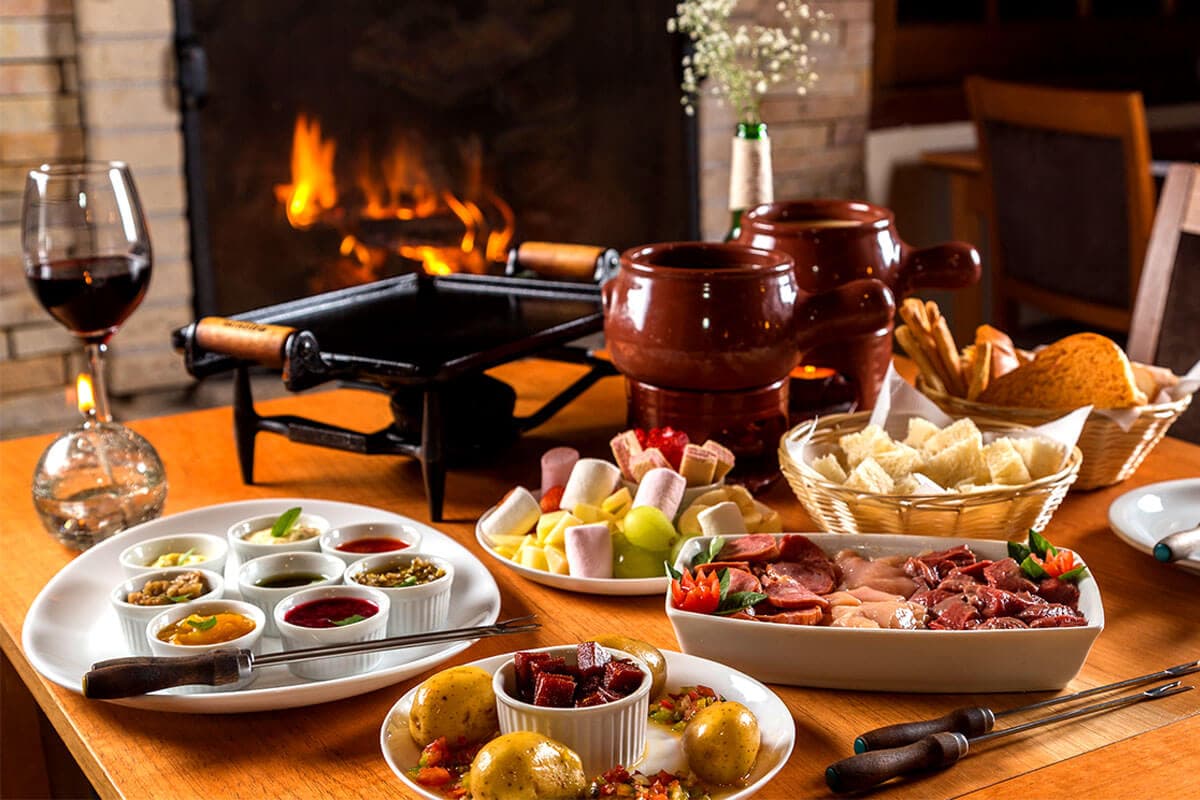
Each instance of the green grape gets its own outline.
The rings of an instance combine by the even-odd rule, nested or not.
[[[624,534],[631,544],[644,550],[658,552],[667,551],[677,536],[674,526],[661,510],[652,506],[640,506],[629,511],[624,518]]]
[[[670,550],[669,559],[670,563],[674,565],[678,558],[679,554],[688,541],[696,536],[681,535],[679,539],[674,543]]]
[[[613,536],[614,558],[614,577],[624,579],[658,577],[664,574],[663,562],[668,558],[666,550],[659,552],[648,551],[632,545],[624,535],[618,533]]]

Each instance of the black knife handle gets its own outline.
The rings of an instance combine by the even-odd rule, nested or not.
[[[856,753],[903,746],[940,732],[959,732],[970,738],[991,731],[995,721],[994,713],[989,709],[981,707],[967,707],[957,709],[939,718],[896,724],[872,730],[857,737],[853,745]]]
[[[959,733],[948,733],[942,732],[902,747],[869,751],[842,760],[828,767],[825,774],[827,784],[834,792],[843,793],[868,789],[895,777],[922,770],[946,767],[962,758],[969,751],[966,737]]]
[[[123,658],[98,663],[82,678],[82,692],[85,697],[93,699],[111,699],[134,696],[172,687],[193,684],[205,684],[215,686],[230,684],[249,674],[250,662],[247,652],[235,649],[219,649],[191,656]]]

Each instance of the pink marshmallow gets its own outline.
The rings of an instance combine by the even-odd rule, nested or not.
[[[556,486],[565,486],[572,470],[580,455],[576,449],[568,447],[556,447],[545,452],[541,459],[541,489],[543,493]]]
[[[613,578],[612,562],[613,558],[612,537],[606,522],[567,527],[564,532],[565,549],[569,572],[572,577],[597,578]]]
[[[631,508],[643,506],[652,506],[659,509],[669,520],[673,520],[682,501],[687,482],[683,475],[669,468],[655,468],[646,473],[639,485]]]

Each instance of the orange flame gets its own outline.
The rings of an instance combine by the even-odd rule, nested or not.
[[[301,114],[296,118],[291,159],[291,184],[275,186],[276,197],[285,207],[290,224],[299,229],[309,228],[318,221],[322,213],[336,207],[338,198],[333,166],[336,149],[336,142],[322,138],[320,123],[315,119],[310,122],[306,115]]]
[[[95,403],[92,380],[90,375],[86,373],[82,373],[78,375],[76,384],[77,394],[77,406],[80,412],[85,415],[91,414],[95,409]]]

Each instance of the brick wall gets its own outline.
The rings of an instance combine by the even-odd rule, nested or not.
[[[60,428],[76,419],[72,386],[83,362],[78,343],[40,308],[22,279],[18,221],[25,169],[41,162],[59,160],[123,160],[129,163],[146,213],[154,256],[154,269],[147,297],[112,342],[108,372],[110,391],[117,396],[190,383],[179,357],[169,347],[169,331],[191,320],[191,286],[180,132],[174,87],[172,45],[173,21],[170,0],[4,0],[0,5],[0,374],[0,431],[4,436]]]
[[[815,49],[819,82],[806,96],[799,96],[793,89],[781,88],[771,92],[763,99],[761,110],[772,144],[775,199],[780,200],[826,197],[862,198],[864,194],[864,149],[869,117],[873,6],[871,0],[816,0],[815,4],[835,17],[828,27],[832,42]],[[701,228],[704,239],[720,239],[729,228],[728,200],[731,140],[737,123],[732,110],[705,95],[698,106],[701,171]],[[736,16],[748,23],[780,24],[775,0],[740,0]]]

